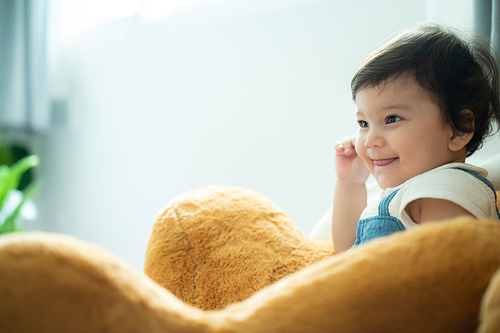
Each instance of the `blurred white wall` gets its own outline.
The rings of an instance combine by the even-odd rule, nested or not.
[[[38,172],[45,177],[46,187],[36,200],[41,214],[38,222],[26,228],[49,230],[71,234],[106,248],[141,270],[146,246],[155,213],[172,198],[185,191],[213,184],[249,187],[266,195],[283,208],[300,229],[307,234],[333,200],[334,177],[333,142],[358,130],[350,95],[350,78],[367,54],[394,33],[419,21],[433,20],[470,29],[472,25],[472,1],[329,0],[263,1],[230,0],[155,21],[148,21],[137,15],[90,27],[60,42],[52,40],[51,85],[52,97],[67,104],[58,118],[62,124],[36,137],[36,151],[43,160]],[[52,39],[61,38],[61,10],[55,7],[52,13]]]

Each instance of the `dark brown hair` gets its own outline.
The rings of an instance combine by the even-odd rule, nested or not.
[[[466,146],[469,156],[482,146],[484,139],[493,132],[493,121],[500,125],[499,74],[496,54],[487,41],[477,37],[467,37],[453,29],[434,24],[424,24],[400,34],[370,54],[352,78],[351,85],[352,97],[355,101],[357,92],[364,88],[376,86],[383,82],[408,75],[415,78],[416,82],[427,91],[441,109],[445,122],[453,126],[457,130],[463,132],[474,132],[472,139]],[[469,114],[460,111],[467,109],[472,111],[474,117],[472,120]]]

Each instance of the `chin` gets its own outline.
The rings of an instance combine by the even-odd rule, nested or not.
[[[382,180],[378,181],[377,179],[377,182],[379,186],[382,190],[386,190],[388,188],[393,188],[398,186],[405,182],[393,181],[386,181]]]
[[[383,190],[385,191],[386,189],[392,187],[390,186],[384,186],[379,184],[379,187]]]

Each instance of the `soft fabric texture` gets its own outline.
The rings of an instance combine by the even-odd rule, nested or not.
[[[292,223],[281,209],[265,197],[251,190],[227,187],[210,187],[186,193],[173,199],[157,216],[146,252],[145,271],[147,275],[187,303],[205,310],[221,309],[229,304],[246,299],[260,289],[334,253],[331,241],[314,242],[309,239]]]
[[[215,332],[474,332],[480,324],[481,333],[499,332],[499,309],[500,225],[499,221],[462,218],[424,226],[378,239],[358,247],[347,254],[331,255],[331,245],[313,242],[299,232],[282,211],[262,195],[243,189],[217,187],[197,190],[180,196],[170,202],[158,215],[148,246],[145,270],[151,278],[139,273],[102,249],[68,236],[40,233],[13,234],[0,237],[0,332]],[[219,311],[200,310],[221,307],[233,302]],[[241,295],[253,295],[244,300]]]
[[[374,213],[369,216],[365,214],[358,222],[356,230],[356,239],[353,248],[361,244],[366,243],[376,238],[387,236],[397,232],[406,230],[405,227],[398,218],[391,216],[389,210],[391,203],[400,190],[399,188],[387,196],[380,200],[375,208]],[[369,206],[373,208],[373,205]]]
[[[483,298],[481,306],[480,319],[480,326],[477,333],[498,333],[500,329],[500,270],[497,271],[491,280],[488,288]]]
[[[450,163],[417,176],[394,188],[389,188],[382,192],[381,196],[381,200],[397,191],[390,203],[388,208],[390,217],[391,215],[401,222],[405,229],[410,229],[420,226],[413,221],[405,210],[406,206],[413,201],[423,198],[445,199],[450,201],[463,208],[479,219],[498,219],[495,194],[488,180],[484,179],[488,174],[486,170],[466,163]],[[361,215],[360,220],[370,218],[379,214],[379,201],[367,206]]]

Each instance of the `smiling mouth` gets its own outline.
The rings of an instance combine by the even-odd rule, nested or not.
[[[398,159],[397,157],[395,158],[381,159],[373,160],[373,164],[376,166],[385,166],[389,164]]]

